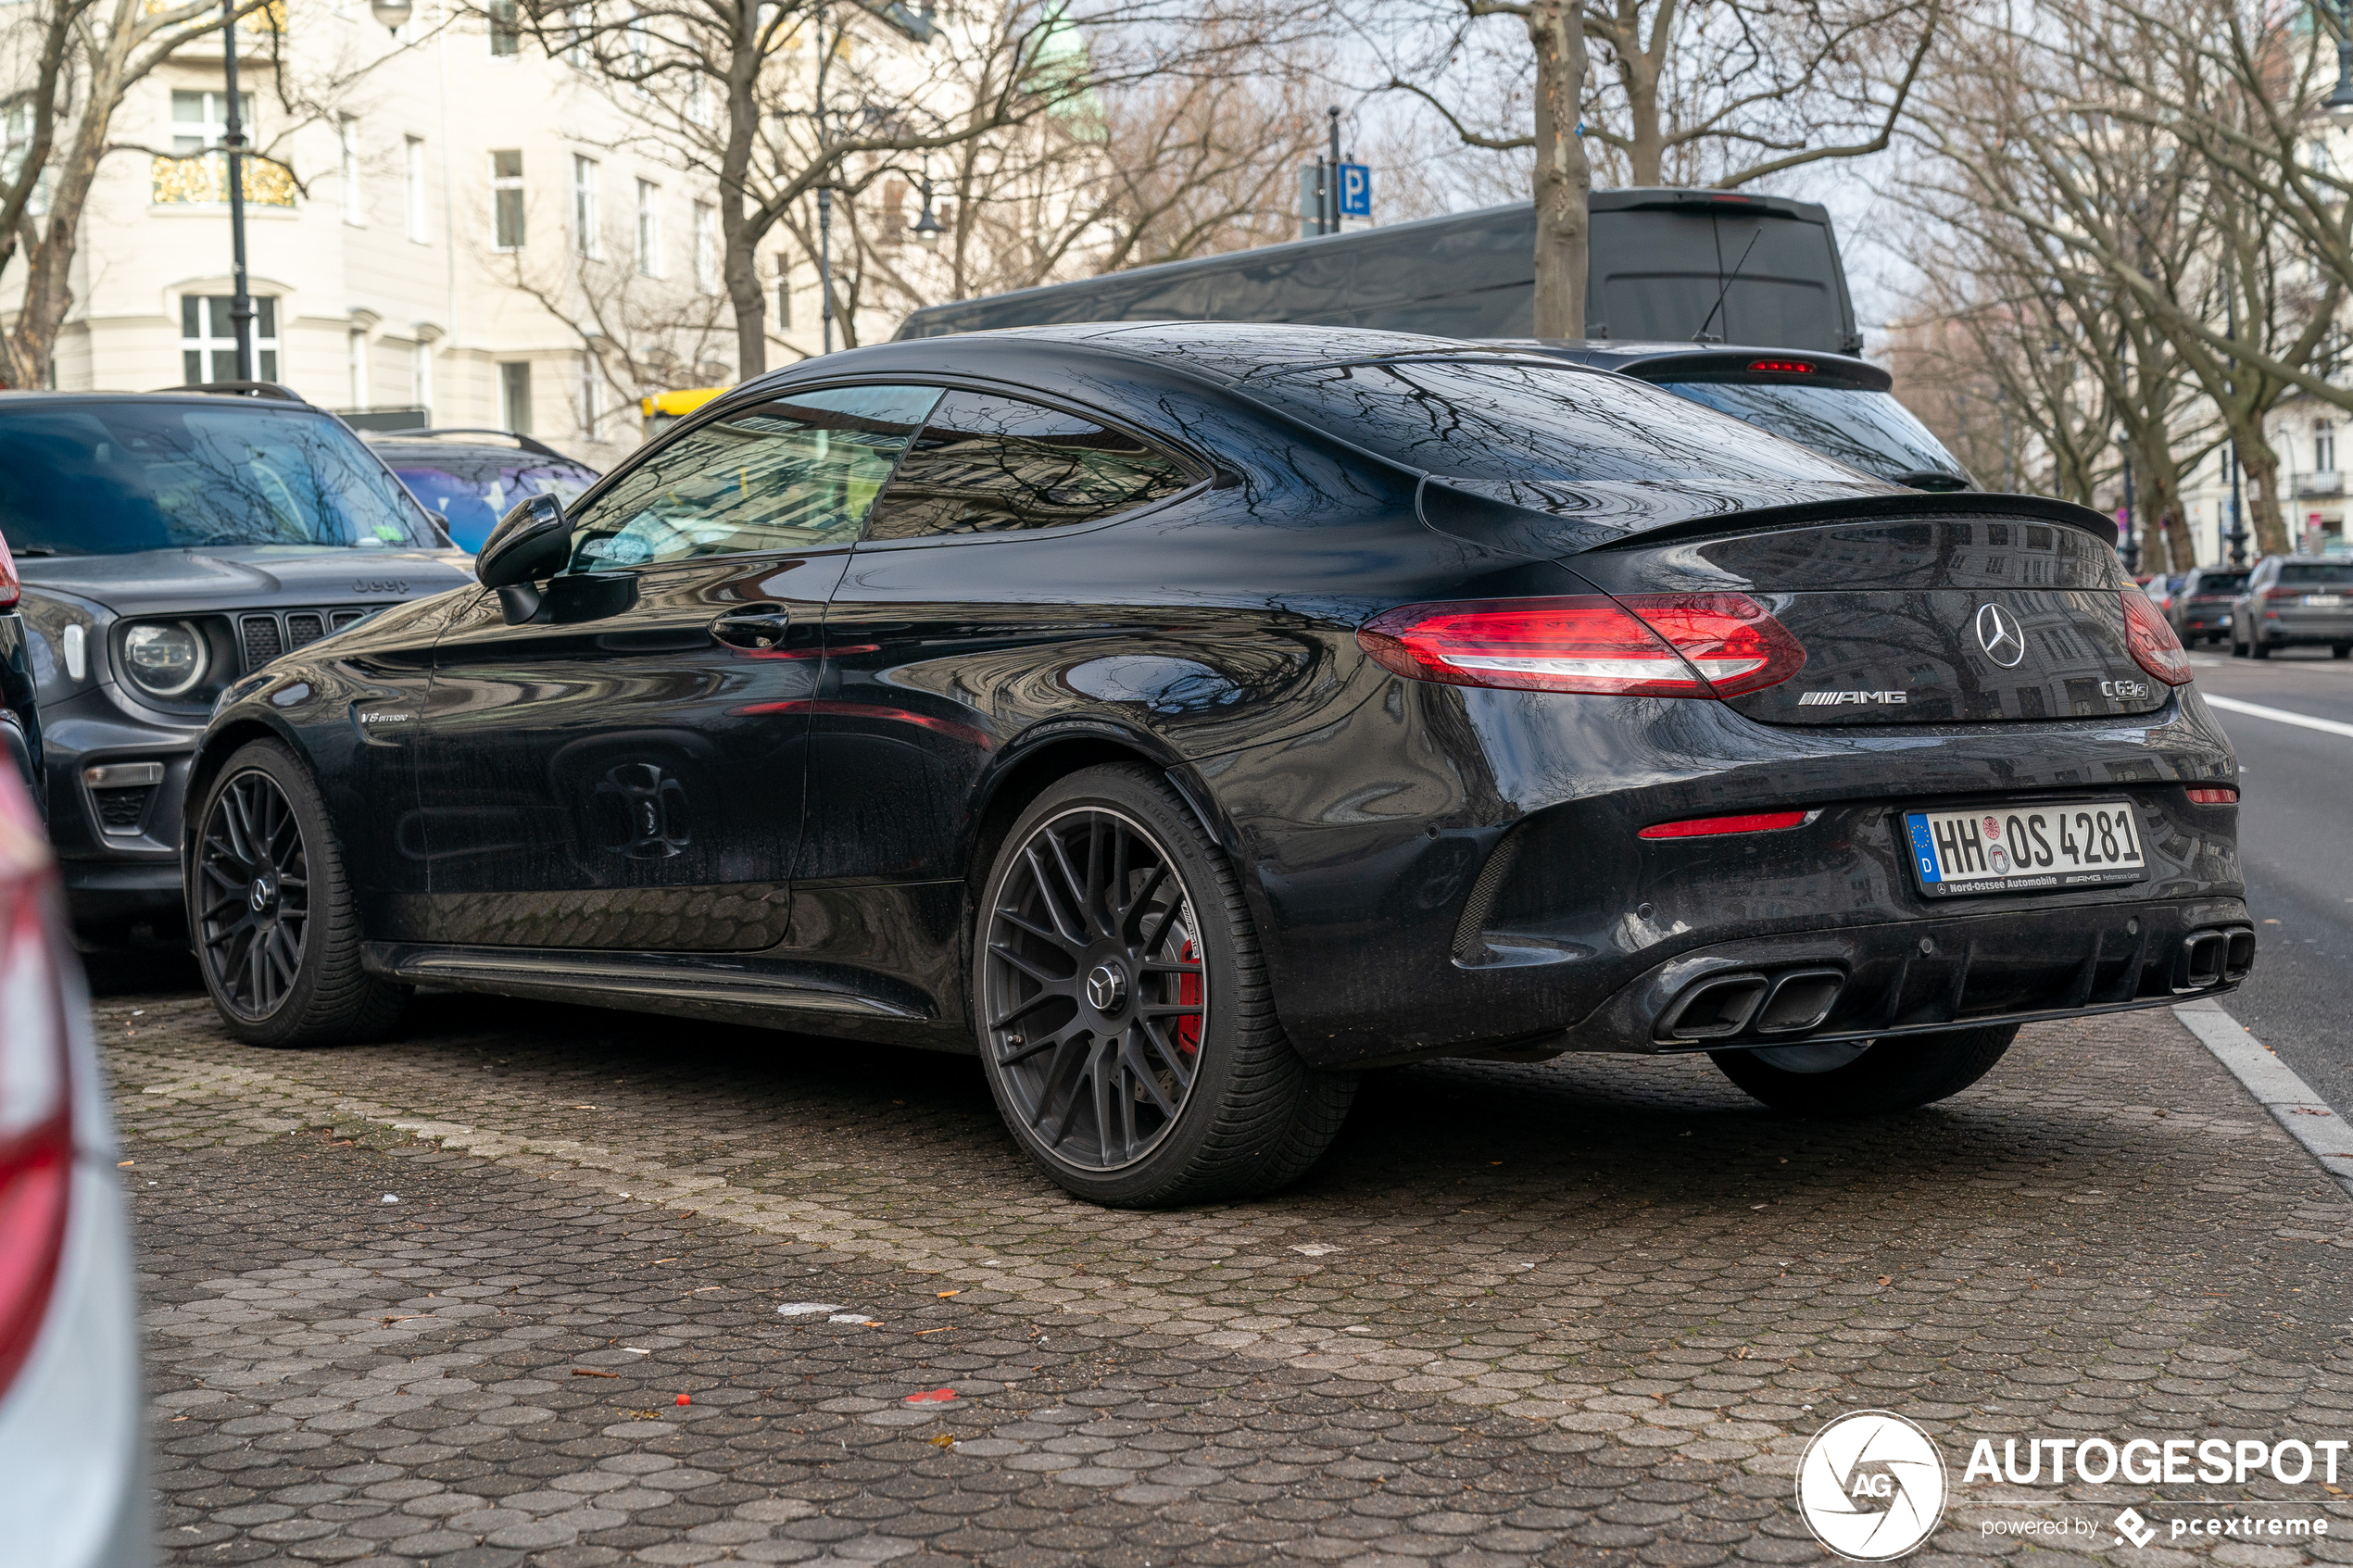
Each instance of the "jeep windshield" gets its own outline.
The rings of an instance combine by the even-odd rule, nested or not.
[[[31,400],[16,408],[0,400],[0,533],[18,556],[116,555],[160,549],[275,546],[400,549],[446,547],[431,521],[371,452],[340,422],[316,409],[127,396],[120,400]]]

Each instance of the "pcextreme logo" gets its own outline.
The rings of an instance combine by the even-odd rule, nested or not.
[[[1819,1429],[1804,1452],[1797,1476],[1797,1501],[1801,1514],[1820,1543],[1843,1557],[1862,1562],[1883,1562],[1904,1555],[1922,1544],[1936,1529],[1947,1501],[1948,1485],[1944,1464],[1935,1443],[1919,1426],[1890,1411],[1872,1410],[1846,1413]]]

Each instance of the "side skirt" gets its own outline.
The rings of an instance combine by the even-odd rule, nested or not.
[[[831,967],[749,958],[741,955],[626,952],[370,942],[361,950],[367,972],[412,985],[854,1038],[923,1048],[971,1052],[971,1039],[960,1022],[943,1022],[926,998],[867,974],[847,974]]]

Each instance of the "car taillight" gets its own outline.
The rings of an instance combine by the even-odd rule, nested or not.
[[[1751,361],[1747,368],[1752,373],[1815,374],[1818,367],[1810,361],[1782,358],[1764,358]]]
[[[2305,595],[2305,590],[2299,587],[2274,586],[2265,590],[2262,595],[2263,599],[2283,601],[2301,599]]]
[[[2171,685],[2185,684],[2193,679],[2188,657],[2172,628],[2140,589],[2129,586],[2121,591],[2129,649],[2137,663],[2149,673]]]
[[[7,1387],[31,1348],[45,1313],[63,1248],[72,1160],[71,1101],[64,996],[51,944],[57,938],[47,914],[52,874],[45,839],[19,781],[10,771],[0,774],[0,1392]]]
[[[2233,787],[2191,787],[2185,793],[2192,803],[2203,805],[2235,805],[2239,797],[2237,790]]]
[[[1711,836],[1776,831],[1800,826],[1809,821],[1815,813],[1806,810],[1780,811],[1685,820],[1649,825],[1638,831],[1637,838],[1658,839]]]
[[[11,553],[4,538],[0,538],[0,610],[14,608],[19,602],[20,596],[20,583]]]
[[[1760,689],[1791,678],[1806,662],[1802,646],[1767,609],[1744,594],[1628,596],[1619,599],[1599,595],[1410,605],[1385,612],[1359,629],[1358,643],[1381,666],[1409,678],[1455,684],[1608,695],[1723,697]]]

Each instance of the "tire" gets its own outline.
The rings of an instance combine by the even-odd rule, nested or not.
[[[409,989],[366,974],[360,961],[361,931],[354,900],[321,797],[308,771],[282,743],[258,740],[234,752],[205,794],[187,864],[188,914],[192,941],[208,992],[229,1032],[246,1043],[274,1048],[360,1043],[381,1037],[396,1025]]]
[[[1979,1080],[1999,1061],[2018,1034],[2018,1024],[2003,1024],[1895,1037],[1870,1043],[1841,1064],[1834,1064],[1838,1047],[1818,1047],[1811,1071],[1794,1071],[1769,1060],[1780,1051],[1731,1050],[1711,1053],[1716,1065],[1740,1088],[1776,1110],[1810,1119],[1841,1119],[1881,1116],[1913,1110],[1952,1096]],[[1809,1047],[1780,1047],[1793,1053]]]
[[[2335,659],[2344,659],[2353,655],[2353,643],[2338,643],[2331,646],[2331,657]]]
[[[2246,646],[2233,634],[2232,638],[2230,653],[2232,658],[2243,658],[2247,657]]]
[[[2250,657],[2259,660],[2270,659],[2272,649],[2270,644],[2258,640],[2250,640]]]
[[[1235,872],[1183,801],[1157,772],[1139,764],[1092,767],[1050,786],[1017,820],[999,850],[976,909],[973,991],[976,1041],[995,1100],[1018,1144],[1049,1176],[1073,1194],[1110,1207],[1163,1207],[1260,1196],[1302,1176],[1335,1138],[1356,1090],[1353,1075],[1315,1073],[1298,1056],[1276,1019],[1264,956]]]

